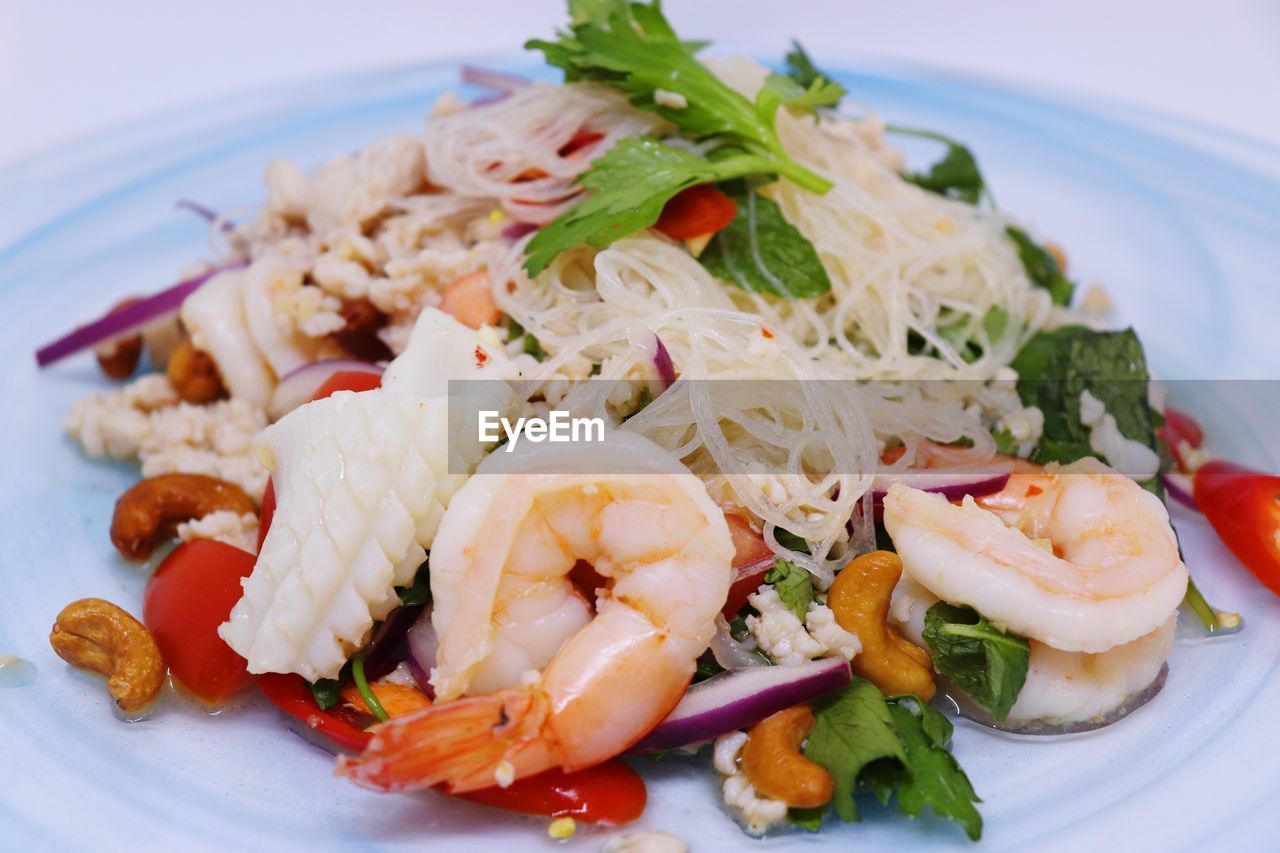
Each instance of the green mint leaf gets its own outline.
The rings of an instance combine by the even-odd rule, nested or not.
[[[894,133],[928,139],[944,144],[946,148],[945,155],[926,172],[907,173],[903,175],[904,179],[934,193],[971,204],[978,204],[984,194],[989,194],[985,180],[971,151],[968,147],[949,137],[932,131],[895,126],[888,128]]]
[[[803,622],[809,606],[814,601],[814,590],[811,575],[805,568],[787,560],[779,560],[765,573],[764,582],[772,585],[785,606],[790,610]]]
[[[626,0],[568,0],[568,8],[572,24],[593,23],[605,23],[612,16],[626,11],[627,4]]]
[[[1015,244],[1021,261],[1032,284],[1048,291],[1054,304],[1065,306],[1070,303],[1076,286],[1063,273],[1056,260],[1044,247],[1037,243],[1023,230],[1014,226],[1008,226],[1005,232]]]
[[[888,700],[888,710],[906,754],[905,762],[910,771],[900,781],[896,791],[901,812],[913,817],[918,816],[927,804],[937,815],[956,821],[961,825],[970,839],[976,842],[981,837],[982,819],[974,804],[980,801],[966,775],[945,745],[950,733],[950,723],[938,712],[912,696],[898,696]]]
[[[718,277],[734,284],[745,291],[766,293],[789,299],[818,297],[830,291],[831,282],[813,244],[793,225],[787,221],[776,202],[760,194],[743,180],[721,188],[737,205],[737,214],[729,225],[714,236],[699,258],[704,267]]]
[[[1097,331],[1081,326],[1067,326],[1034,335],[1010,365],[1019,373],[1018,391],[1024,405],[1039,407],[1045,416],[1041,440],[1031,454],[1031,460],[1041,464],[1052,462],[1068,463],[1095,454],[1090,446],[1090,432],[1080,419],[1080,396],[1085,389],[1105,405],[1107,412],[1115,417],[1119,431],[1126,437],[1155,449],[1157,416],[1148,402],[1149,375],[1142,346],[1133,330]]]
[[[317,705],[321,710],[329,710],[338,704],[340,700],[340,682],[336,679],[320,679],[315,682],[308,684]]]
[[[802,88],[806,90],[812,89],[817,84],[838,91],[831,103],[833,107],[847,93],[843,86],[833,81],[830,76],[823,73],[816,67],[807,53],[798,41],[793,40],[791,50],[785,55],[785,62],[788,76]]]
[[[835,695],[814,702],[815,724],[808,737],[804,750],[805,756],[826,768],[832,777],[834,791],[831,807],[842,820],[853,822],[860,818],[853,796],[861,775],[873,764],[882,769],[888,767],[891,774],[900,775],[907,762],[907,752],[897,734],[884,695],[868,681],[855,677],[849,686]]]
[[[934,667],[972,698],[988,709],[997,720],[1004,721],[1015,703],[1027,676],[1030,648],[1026,639],[1000,630],[970,607],[937,602],[926,612],[923,636],[932,654]]]
[[[788,818],[789,822],[809,832],[819,832],[827,810],[826,806],[813,808],[792,808],[788,810]]]

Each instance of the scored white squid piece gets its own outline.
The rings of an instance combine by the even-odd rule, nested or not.
[[[399,602],[394,588],[410,583],[431,545],[445,508],[481,455],[479,443],[450,442],[447,379],[499,377],[504,363],[501,347],[489,346],[484,358],[477,358],[477,347],[486,346],[486,331],[474,332],[434,309],[427,309],[418,322],[407,350],[388,368],[382,388],[359,393],[341,392],[298,408],[262,432],[254,448],[273,476],[278,507],[252,574],[243,582],[244,594],[218,632],[249,663],[249,671],[297,673],[310,680],[336,677],[349,656],[364,642],[374,622],[386,616]]]

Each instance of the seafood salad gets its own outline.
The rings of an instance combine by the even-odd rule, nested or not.
[[[794,45],[774,67],[713,52],[675,33],[657,3],[570,0],[568,24],[552,37],[527,42],[563,80],[548,83],[467,67],[462,82],[488,91],[470,103],[449,94],[431,106],[425,123],[308,170],[284,159],[267,164],[261,206],[246,220],[183,204],[208,219],[218,253],[157,294],[127,299],[36,353],[41,368],[92,351],[112,387],[76,403],[64,427],[89,457],[135,461],[142,477],[117,500],[108,535],[122,557],[151,570],[143,601],[75,600],[56,616],[49,642],[70,665],[100,673],[120,714],[137,719],[167,690],[212,708],[258,694],[334,753],[337,776],[388,795],[457,798],[532,816],[553,839],[569,838],[578,822],[625,827],[646,809],[646,769],[656,760],[711,779],[726,816],[751,836],[820,832],[859,818],[859,802],[873,795],[913,818],[927,809],[975,842],[982,837],[981,779],[966,775],[952,722],[1041,737],[1120,725],[1177,676],[1176,631],[1239,631],[1241,620],[1206,603],[1185,565],[1166,500],[1198,508],[1260,582],[1280,593],[1280,480],[1213,457],[1194,418],[1167,403],[1134,330],[1117,327],[1102,288],[1077,293],[1064,251],[996,205],[972,150],[944,134],[883,120]],[[686,850],[678,834],[618,835],[615,849]],[[1032,736],[1000,748],[1036,750]]]

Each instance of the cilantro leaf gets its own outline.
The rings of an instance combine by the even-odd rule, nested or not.
[[[868,681],[855,677],[849,686],[834,696],[815,702],[815,724],[808,737],[804,750],[805,756],[826,768],[832,777],[834,791],[831,807],[840,818],[846,821],[858,821],[859,815],[853,795],[861,773],[874,763],[888,758],[904,766],[907,758],[905,749],[895,730],[885,699],[878,689]]]
[[[561,251],[585,243],[601,248],[622,237],[655,224],[666,202],[683,189],[696,184],[726,180],[768,169],[768,161],[754,155],[738,154],[712,161],[648,137],[625,138],[594,163],[592,169],[583,176],[581,182],[590,192],[583,201],[537,232],[527,245],[525,267],[531,275],[540,274]]]
[[[889,127],[889,131],[899,134],[932,140],[946,145],[946,154],[926,172],[905,173],[904,179],[934,193],[971,204],[978,204],[984,194],[989,195],[988,188],[974,156],[968,147],[949,137],[933,131],[897,126]]]
[[[307,683],[318,707],[322,710],[328,710],[337,705],[340,700],[340,681],[336,679],[320,679],[316,681]]]
[[[802,567],[787,560],[779,560],[765,573],[764,582],[772,585],[785,606],[794,613],[803,622],[809,606],[815,600],[811,574]]]
[[[792,40],[792,49],[785,55],[785,62],[788,76],[804,89],[808,90],[821,83],[838,94],[834,94],[834,99],[829,103],[834,107],[847,92],[844,87],[833,81],[831,77],[825,74],[816,67],[807,53],[798,41]]]
[[[719,79],[694,56],[702,44],[680,41],[656,4],[580,0],[571,6],[574,22],[553,41],[530,40],[525,47],[542,51],[548,63],[564,69],[566,81],[590,81],[608,85],[630,96],[632,105],[658,113],[686,135],[698,140],[714,140],[715,147],[706,158],[651,140],[624,139],[615,150],[596,161],[579,182],[590,191],[582,202],[542,230],[527,244],[525,268],[533,276],[542,271],[559,252],[584,242],[599,247],[655,222],[667,200],[688,186],[756,175],[780,175],[817,194],[830,190],[831,183],[794,160],[783,147],[774,123],[780,105],[811,109],[834,102],[839,94],[822,79],[803,87],[783,77],[764,86],[754,103]],[[658,92],[680,95],[681,107],[672,107]]]
[[[980,801],[966,775],[946,746],[951,734],[951,724],[939,712],[912,696],[896,696],[888,700],[888,709],[906,753],[906,764],[910,771],[898,782],[897,795],[900,809],[911,817],[918,816],[926,805],[940,816],[954,820],[962,826],[970,839],[976,842],[981,836],[983,819],[973,804]]]
[[[1037,243],[1023,230],[1014,226],[1008,226],[1005,231],[1017,247],[1020,259],[1032,284],[1048,291],[1054,304],[1064,306],[1070,303],[1076,286],[1063,273],[1056,260],[1044,247]]]
[[[790,299],[816,297],[831,291],[831,282],[813,244],[788,222],[776,202],[760,194],[745,182],[740,181],[720,188],[738,205],[734,221],[714,236],[698,259],[702,265],[719,278],[729,281],[748,292],[763,292]]]
[[[1018,391],[1024,405],[1039,407],[1045,416],[1041,440],[1031,454],[1031,460],[1038,463],[1056,462],[1067,463],[1095,454],[1090,445],[1090,431],[1080,419],[1080,395],[1086,389],[1106,406],[1107,412],[1115,417],[1120,433],[1155,450],[1159,415],[1151,409],[1148,399],[1149,374],[1141,344],[1132,329],[1121,331],[1097,331],[1081,326],[1067,326],[1036,334],[1022,349],[1011,364],[1019,374]]]
[[[941,714],[911,695],[886,698],[872,683],[857,677],[840,693],[815,701],[815,723],[804,748],[805,756],[825,767],[832,776],[834,792],[830,807],[842,820],[853,821],[860,819],[853,796],[856,790],[866,788],[885,804],[896,793],[901,812],[917,817],[926,805],[939,815],[959,822],[972,840],[980,837],[982,821],[973,804],[979,801],[964,773],[948,749],[953,725]],[[790,820],[811,831],[821,824],[822,810],[793,810]]]
[[[1016,701],[1027,676],[1029,655],[1029,644],[1026,639],[1000,630],[970,607],[958,607],[939,601],[926,611],[923,638],[931,650],[934,667],[976,701],[988,708],[997,720],[1004,721]]]

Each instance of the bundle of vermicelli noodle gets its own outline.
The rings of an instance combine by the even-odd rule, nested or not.
[[[737,505],[763,522],[767,539],[825,580],[845,555],[850,538],[868,538],[869,515],[858,513],[886,445],[905,446],[897,466],[911,465],[925,443],[967,445],[975,462],[993,454],[994,444],[978,413],[983,392],[916,380],[991,380],[1050,314],[1049,296],[1031,285],[997,212],[927,192],[901,178],[901,162],[876,119],[780,112],[777,130],[792,157],[832,181],[833,189],[821,196],[780,180],[761,189],[814,246],[831,280],[830,292],[816,298],[785,299],[716,278],[681,244],[646,229],[599,250],[583,246],[562,253],[536,278],[524,274],[524,241],[500,240],[494,221],[544,226],[581,199],[577,178],[619,139],[640,135],[664,137],[671,129],[653,113],[634,108],[617,91],[589,84],[533,84],[487,105],[441,110],[420,134],[422,185],[378,179],[382,161],[370,153],[326,180],[312,179],[304,213],[312,234],[303,248],[291,247],[301,212],[264,222],[249,232],[253,257],[281,249],[306,264],[339,250],[374,270],[369,295],[405,293],[405,305],[435,304],[412,276],[465,250],[484,260],[498,307],[537,340],[549,357],[527,368],[528,396],[579,414],[629,416],[635,400],[603,383],[583,383],[593,364],[602,379],[652,380],[659,345],[669,354],[682,379],[625,423],[682,457],[723,503]],[[766,72],[753,62],[712,63],[729,83],[751,96]],[[775,527],[806,538],[812,554],[780,547]],[[410,156],[402,141],[385,147],[387,164],[402,171]],[[698,149],[714,143],[668,139],[675,146]],[[414,241],[427,241],[415,259]],[[324,287],[333,276],[313,276]]]

